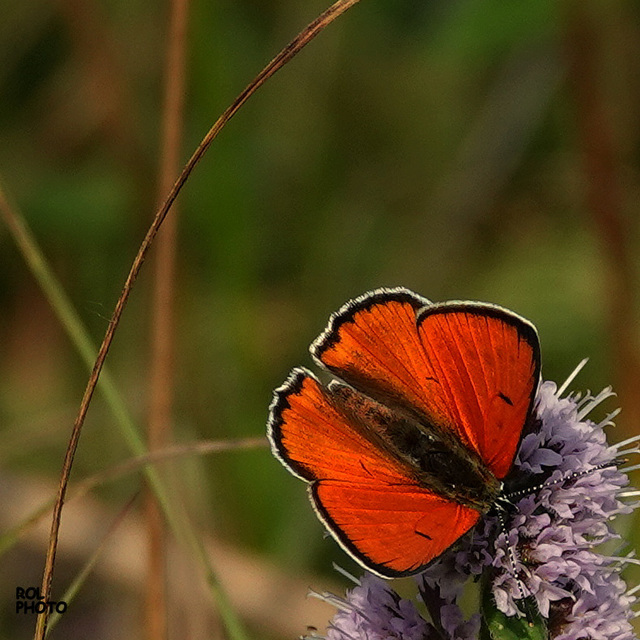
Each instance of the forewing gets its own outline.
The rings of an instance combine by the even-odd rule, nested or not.
[[[332,402],[329,394],[311,374],[303,369],[296,369],[282,387],[276,391],[269,422],[269,436],[274,452],[293,473],[311,483],[311,497],[319,515],[338,542],[362,565],[380,575],[391,577],[416,573],[476,523],[479,517],[478,512],[437,496],[427,488],[418,485],[412,475],[412,470],[373,442],[374,434],[363,435],[360,427],[348,420]]]
[[[529,322],[502,308],[480,303],[454,303],[432,304],[406,290],[379,290],[350,303],[333,316],[327,329],[312,346],[312,352],[321,364],[356,388],[383,403],[402,408],[421,418],[426,425],[454,437],[479,456],[497,478],[503,478],[510,470],[537,387],[540,368],[539,344],[535,328]]]
[[[370,484],[411,482],[408,469],[374,444],[375,434],[364,435],[360,426],[348,420],[332,402],[327,392],[313,375],[303,368],[294,369],[284,385],[276,390],[270,413],[268,434],[274,454],[296,475],[308,481],[327,479],[353,481]]]
[[[405,289],[379,289],[350,302],[332,316],[327,328],[311,346],[311,352],[319,363],[356,388],[385,404],[400,405],[424,412],[428,409],[427,398],[437,387],[436,381],[428,377],[428,364],[416,325],[416,315],[420,309],[430,304],[427,300]]]
[[[426,308],[418,315],[418,330],[428,361],[427,374],[437,381],[437,392],[432,392],[428,399],[430,414],[454,431],[467,446],[476,452],[497,478],[504,478],[511,468],[527,418],[532,408],[540,374],[540,357],[538,337],[534,326],[515,314],[496,306],[477,303],[447,303]]]

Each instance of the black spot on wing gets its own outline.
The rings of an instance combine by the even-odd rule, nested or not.
[[[416,529],[415,532],[418,535],[427,539],[432,540],[432,537]]]

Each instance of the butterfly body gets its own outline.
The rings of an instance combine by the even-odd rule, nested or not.
[[[410,575],[420,571],[474,525],[497,501],[531,413],[540,370],[538,336],[530,323],[511,312],[492,305],[459,302],[435,304],[405,289],[379,289],[352,301],[331,317],[328,327],[310,347],[315,360],[338,378],[325,386],[305,368],[294,369],[287,381],[276,392],[271,406],[268,433],[274,453],[291,472],[308,482],[311,499],[319,517],[336,539],[361,565],[384,577]]]
[[[394,458],[419,485],[431,490],[439,496],[453,500],[484,513],[491,507],[500,491],[501,484],[476,455],[462,446],[457,440],[423,419],[400,408],[390,408],[368,397],[345,384],[333,382],[328,385],[328,390],[335,405],[348,421],[376,446],[386,451],[389,456]]]

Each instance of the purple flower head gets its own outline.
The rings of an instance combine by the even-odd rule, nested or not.
[[[488,578],[495,607],[508,617],[523,615],[522,595],[534,600],[538,611],[545,618],[550,638],[557,640],[634,640],[631,622],[638,601],[619,575],[624,562],[638,562],[629,556],[623,558],[601,555],[595,547],[618,537],[609,526],[616,515],[631,512],[638,504],[627,501],[639,493],[624,490],[630,480],[616,465],[622,454],[637,453],[638,436],[616,446],[608,446],[604,430],[616,413],[597,424],[585,416],[612,393],[609,388],[597,395],[562,397],[554,382],[543,382],[538,390],[535,409],[536,427],[523,438],[512,473],[505,482],[505,496],[512,504],[500,514],[492,510],[475,528],[416,577],[422,607],[398,596],[387,582],[368,574],[342,599],[325,594],[339,609],[327,632],[326,640],[430,640],[470,640],[479,636],[480,616],[475,614],[467,621],[457,601],[470,578]],[[418,612],[425,608],[429,614],[426,618]]]
[[[338,610],[327,630],[326,640],[423,640],[438,639],[434,627],[421,616],[415,604],[410,600],[402,598],[395,593],[388,582],[367,572],[357,583],[356,587],[348,591],[344,599],[328,593],[314,595],[336,606]]]

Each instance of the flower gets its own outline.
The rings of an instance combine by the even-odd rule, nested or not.
[[[329,594],[313,594],[337,606],[338,610],[327,630],[326,640],[340,640],[365,638],[369,640],[388,640],[395,638],[406,640],[426,640],[438,637],[433,626],[421,616],[415,604],[410,600],[399,597],[385,580],[368,573],[357,582],[357,586],[349,591],[345,599]]]
[[[399,640],[428,639],[469,640],[478,636],[481,617],[476,613],[467,621],[457,601],[469,579],[488,575],[496,608],[508,617],[522,615],[522,597],[534,598],[539,613],[546,619],[550,638],[557,640],[631,640],[635,637],[630,621],[638,601],[619,575],[624,563],[639,562],[632,557],[606,556],[596,550],[599,545],[617,538],[609,523],[618,515],[631,512],[639,503],[627,501],[640,493],[625,490],[630,480],[618,466],[623,456],[638,452],[639,436],[610,447],[603,432],[618,412],[612,413],[598,424],[586,418],[589,413],[612,393],[610,387],[595,395],[561,397],[569,381],[559,390],[553,381],[540,384],[535,405],[536,426],[523,439],[509,480],[505,482],[504,496],[512,505],[504,510],[494,509],[468,534],[416,577],[419,596],[431,619],[424,618],[415,602],[396,595],[389,583],[367,573],[343,599],[326,593],[320,596],[339,608],[327,631],[326,640]]]

